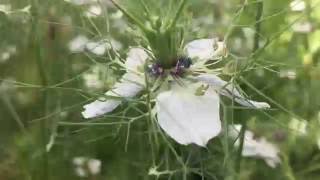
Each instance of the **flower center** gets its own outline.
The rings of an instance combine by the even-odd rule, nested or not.
[[[172,67],[168,69],[163,68],[159,63],[155,63],[151,65],[148,66],[148,72],[153,75],[157,77],[160,76],[162,76],[170,74],[173,76],[182,76],[184,73],[186,69],[190,68],[192,62],[191,58],[183,56],[181,57],[179,57],[173,67]]]

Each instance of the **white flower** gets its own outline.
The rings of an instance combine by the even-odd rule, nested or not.
[[[306,6],[304,1],[302,0],[294,0],[290,3],[290,7],[292,11],[296,11],[297,12],[305,10],[305,8]]]
[[[306,21],[299,21],[301,22],[297,22],[292,25],[292,28],[294,32],[298,33],[307,34],[311,32],[312,32],[313,28],[312,24],[310,22]]]
[[[89,18],[94,18],[99,16],[103,13],[102,12],[101,6],[97,5],[91,5],[87,11],[85,12],[85,16]]]
[[[74,169],[77,176],[82,177],[88,177],[89,174],[94,175],[96,175],[100,173],[101,169],[101,161],[97,159],[95,159],[84,157],[74,157],[72,161],[75,169]]]
[[[292,80],[296,79],[296,77],[297,75],[295,70],[280,70],[279,77],[282,78],[286,78],[290,80]]]
[[[289,123],[289,130],[293,132],[294,134],[301,135],[306,135],[307,133],[307,128],[308,122],[305,120],[299,120],[295,118],[292,118]]]
[[[32,6],[30,5],[28,5],[23,8],[19,10],[24,13],[30,14],[30,10]]]
[[[2,53],[0,53],[0,63],[4,63],[10,59],[12,55],[16,54],[17,50],[16,51],[16,46],[10,45],[9,47],[8,45]]]
[[[281,160],[278,155],[280,151],[278,147],[275,145],[269,142],[263,137],[259,138],[255,138],[253,132],[246,130],[244,136],[243,148],[242,152],[242,156],[249,157],[255,157],[262,158],[266,163],[268,165],[273,168],[275,168],[280,162],[281,164]],[[229,134],[233,139],[237,138],[236,143],[235,141],[235,146],[239,146],[240,142],[239,135],[241,129],[241,125],[231,125],[233,126],[229,126]]]
[[[100,41],[96,42],[95,41],[91,41],[86,44],[86,49],[92,53],[97,55],[100,56],[104,55],[106,53],[106,49],[107,50],[113,49],[117,51],[121,49],[122,48],[122,44],[119,42],[113,39],[109,39],[111,40]]]
[[[76,5],[80,5],[91,4],[97,2],[97,0],[63,0],[65,1]]]
[[[2,81],[0,81],[0,95],[3,94],[9,93],[15,91],[16,89],[14,85],[15,79],[11,77],[7,78]]]
[[[89,41],[87,37],[83,35],[80,35],[76,37],[69,42],[68,46],[70,51],[74,53],[76,53],[83,52],[85,48],[86,45]]]
[[[89,172],[93,175],[96,175],[100,173],[101,169],[101,161],[97,159],[90,159],[89,161],[88,159],[87,165],[88,163],[88,168]]]
[[[9,14],[11,11],[11,5],[9,4],[0,4],[0,12],[2,12],[6,14]]]
[[[267,103],[252,101],[245,98],[233,84],[222,80],[215,74],[210,74],[204,73],[205,63],[209,60],[216,60],[226,55],[226,47],[224,43],[215,39],[200,39],[187,44],[185,48],[186,56],[177,60],[176,66],[171,69],[167,69],[166,71],[156,64],[151,65],[149,71],[145,72],[143,67],[151,58],[145,50],[141,48],[133,48],[129,51],[125,66],[127,71],[119,82],[115,84],[114,88],[104,94],[107,96],[84,106],[85,110],[82,114],[86,118],[93,118],[112,111],[120,104],[122,99],[132,98],[145,88],[145,77],[153,73],[153,75],[159,75],[163,73],[167,73],[168,78],[179,79],[175,81],[169,81],[169,89],[161,88],[160,92],[155,92],[157,93],[155,109],[159,126],[173,139],[179,143],[185,145],[194,143],[200,146],[206,146],[208,141],[219,134],[221,130],[221,124],[219,112],[219,106],[220,104],[219,95],[223,95],[236,100],[239,104],[253,108],[270,108]],[[118,99],[107,98],[109,96],[118,97]],[[182,75],[184,71],[190,72]]]
[[[107,49],[106,43],[102,42],[96,42],[90,41],[92,42],[88,42],[86,45],[86,49],[93,53],[94,54],[99,55],[97,56],[101,56],[104,55]]]
[[[100,41],[97,41],[89,40],[86,36],[82,35],[78,35],[78,36],[71,40],[68,45],[70,51],[74,53],[78,53],[83,52],[86,50],[96,55],[101,56],[105,54],[106,52],[106,50],[113,49],[117,51],[121,49],[122,49],[122,44],[119,42],[113,39],[112,38]]]

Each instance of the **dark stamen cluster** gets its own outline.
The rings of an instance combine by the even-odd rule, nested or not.
[[[164,74],[164,70],[161,66],[160,64],[156,63],[155,64],[149,65],[148,70],[149,73],[155,76],[162,76]]]
[[[176,76],[181,76],[185,71],[187,69],[191,66],[192,63],[191,58],[187,57],[180,57],[176,62],[176,63],[173,68],[169,71],[171,75]],[[148,72],[154,76],[163,76],[165,72],[164,68],[158,63],[154,63],[154,64],[148,66]]]
[[[176,65],[173,70],[172,69],[170,73],[175,76],[179,76],[183,74],[186,68],[187,70],[191,65],[192,63],[191,58],[187,57],[180,57],[177,62]]]

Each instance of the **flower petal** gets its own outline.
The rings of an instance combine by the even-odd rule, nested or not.
[[[253,101],[246,98],[240,94],[240,93],[235,86],[232,85],[232,83],[227,83],[229,82],[224,81],[217,76],[213,74],[203,74],[196,77],[196,79],[200,81],[208,84],[214,88],[216,90],[222,95],[226,96],[230,98],[234,98],[235,101],[241,105],[253,108],[270,108],[270,106],[268,103],[262,102]]]
[[[245,133],[244,137],[244,141],[242,153],[242,156],[247,157],[259,157],[263,159],[270,167],[275,168],[281,161],[278,155],[280,151],[277,146],[267,141],[264,137],[260,138],[255,138],[253,132],[246,130]],[[233,126],[229,126],[229,135],[234,139],[238,137],[240,132],[241,126],[242,125],[231,125]],[[239,146],[240,142],[238,138],[234,146]]]
[[[100,98],[100,100],[97,100],[91,103],[84,106],[85,110],[85,111],[82,112],[83,117],[86,118],[92,118],[97,117],[110,112],[112,111],[121,104],[121,100],[117,100],[111,99],[106,100],[105,98]],[[113,96],[118,95],[118,96],[127,98],[135,96],[141,89],[141,86],[135,85],[134,83],[130,83],[126,82],[127,83],[117,83],[115,89],[112,90],[107,92],[106,95],[111,96]]]
[[[183,87],[173,87],[171,90],[163,92],[159,94],[156,100],[156,108],[157,112],[158,122],[161,128],[172,138],[179,143],[185,145],[189,144],[194,143],[200,146],[206,146],[207,142],[212,138],[216,136],[220,133],[221,129],[221,124],[219,114],[219,96],[213,91],[208,91],[202,96],[197,96],[192,93],[188,91]]]
[[[148,57],[148,54],[141,48],[131,48],[128,54],[125,65],[127,69],[127,73],[123,76],[120,82],[116,83],[113,89],[105,93],[106,96],[113,96],[125,98],[129,98],[133,97],[141,91],[144,87],[144,74],[137,72],[139,67],[143,65]],[[121,100],[101,98],[93,102],[84,106],[85,110],[82,114],[84,118],[92,118],[100,116],[104,114],[112,111],[121,104]]]
[[[226,46],[224,42],[223,41],[219,41],[216,39],[198,39],[200,40],[195,40],[187,44],[185,48],[186,52],[188,56],[189,57],[193,59],[195,58],[201,61],[206,61],[219,58],[223,56],[226,56]]]
[[[83,52],[85,48],[86,45],[89,41],[87,37],[82,35],[80,35],[76,37],[69,42],[68,46],[70,51],[76,53]]]
[[[92,42],[88,42],[86,45],[86,49],[90,51],[90,52],[99,56],[101,56],[105,54],[107,49],[106,44],[107,43],[102,42],[98,42],[90,41]]]
[[[137,71],[140,66],[143,66],[148,57],[149,57],[147,53],[146,53],[144,49],[140,48],[131,48],[128,53],[128,55],[125,63],[125,67],[129,70],[133,71]]]

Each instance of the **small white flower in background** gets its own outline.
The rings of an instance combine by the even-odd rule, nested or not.
[[[0,94],[4,94],[12,92],[17,89],[15,87],[14,85],[15,79],[10,77],[8,78],[7,78],[2,81],[0,81]]]
[[[297,22],[292,25],[292,30],[297,33],[307,34],[311,32],[312,32],[313,28],[312,24],[311,23],[307,21],[302,21],[304,22]]]
[[[285,78],[291,80],[292,80],[296,79],[296,75],[297,77],[296,72],[295,70],[280,70],[279,77],[281,78]]]
[[[102,14],[102,10],[100,5],[91,5],[87,11],[85,12],[85,16],[89,18],[94,18],[100,16]]]
[[[292,11],[296,12],[300,12],[305,10],[306,6],[304,1],[302,0],[294,0],[290,3],[290,7]]]
[[[242,156],[247,157],[255,157],[263,159],[266,163],[268,165],[273,168],[274,168],[279,164],[281,163],[281,159],[279,158],[279,154],[280,150],[279,149],[276,145],[269,142],[263,137],[257,138],[255,138],[253,132],[246,130],[244,135],[244,139],[242,152]],[[235,146],[239,147],[240,143],[239,134],[242,126],[240,125],[232,125],[230,126],[229,127],[229,134],[231,138],[236,139]]]
[[[30,14],[30,10],[32,6],[30,5],[28,5],[23,8],[18,11],[20,11],[24,13]]]
[[[83,166],[85,163],[87,159],[88,158],[82,157],[75,157],[75,159],[74,157],[72,161],[74,165],[79,166]]]
[[[74,38],[69,42],[68,46],[70,51],[74,53],[78,53],[83,52],[86,50],[96,55],[101,56],[105,54],[107,50],[113,49],[117,51],[121,49],[122,49],[122,44],[112,38],[100,41],[97,41],[89,40],[86,36],[82,35],[78,35],[78,36]]]
[[[89,41],[87,37],[83,35],[80,35],[76,37],[69,42],[68,46],[70,51],[74,53],[76,53],[83,52],[85,48],[86,45]]]
[[[31,5],[28,5],[21,9],[12,10],[12,8],[10,4],[0,4],[0,12],[2,12],[6,14],[7,15],[11,13],[19,12],[24,13],[30,14]]]
[[[96,55],[101,56],[105,54],[107,50],[113,49],[113,50],[117,51],[121,49],[122,49],[122,44],[119,42],[111,38],[110,40],[106,40],[95,42],[96,41],[91,41],[86,44],[86,49],[92,53]]]
[[[101,161],[97,159],[93,159],[85,157],[74,157],[72,161],[75,169],[74,169],[77,176],[82,177],[87,177],[90,175],[94,175],[92,176],[98,175],[101,171]]]
[[[106,43],[102,42],[96,42],[90,41],[92,42],[88,42],[86,45],[86,49],[92,53],[97,55],[100,56],[104,55],[107,49]]]
[[[0,63],[4,63],[8,61],[12,55],[16,54],[17,50],[16,51],[16,46],[10,45],[11,46],[7,46],[2,52],[1,54],[0,52]]]
[[[11,5],[9,4],[0,4],[0,12],[3,12],[5,14],[9,14],[11,11]]]
[[[98,2],[98,0],[65,0],[63,1],[67,2],[77,5],[81,5],[90,4]]]
[[[1,55],[0,62],[3,63],[7,61],[8,59],[9,61],[10,56],[11,56],[9,52],[3,52]]]
[[[299,120],[295,118],[292,118],[289,123],[289,130],[298,135],[306,135],[307,133],[307,128],[308,122],[305,120]]]
[[[91,174],[96,175],[100,173],[101,169],[101,161],[96,159],[89,159],[87,163],[88,165],[88,169]]]
[[[85,118],[92,118],[97,117],[112,111],[122,103],[121,99],[107,99],[108,96],[115,96],[124,99],[132,98],[145,88],[145,76],[161,77],[165,76],[170,79],[168,82],[169,88],[165,88],[161,87],[157,93],[155,109],[159,126],[173,139],[179,143],[185,145],[193,143],[205,147],[209,140],[219,135],[221,128],[221,124],[219,111],[220,101],[219,95],[223,95],[235,100],[239,104],[252,108],[270,108],[269,104],[262,102],[251,101],[246,98],[232,82],[227,82],[221,79],[214,73],[205,73],[205,63],[210,60],[218,60],[227,54],[224,42],[213,39],[200,39],[188,43],[185,47],[185,57],[179,57],[176,62],[176,66],[166,70],[156,63],[149,65],[147,72],[144,67],[146,63],[151,60],[151,55],[141,48],[131,48],[128,54],[125,64],[126,72],[123,76],[120,81],[115,84],[114,88],[105,93],[106,97],[102,98],[84,106],[85,110],[82,113]]]

